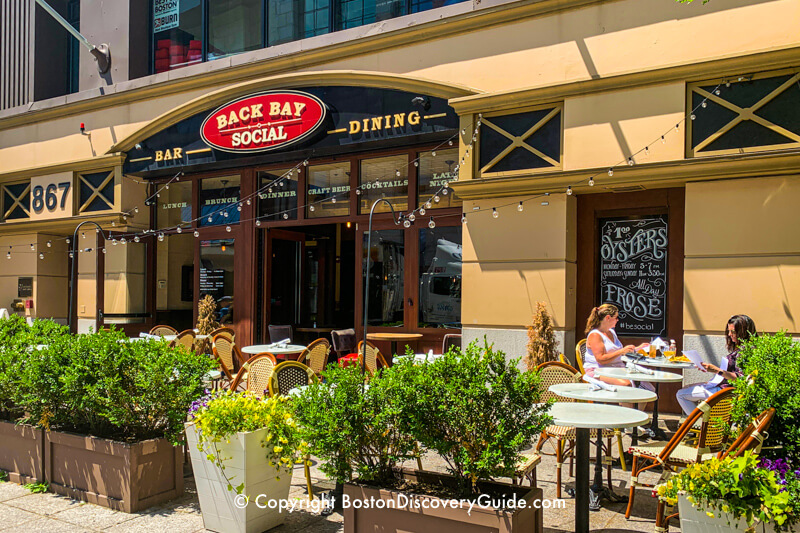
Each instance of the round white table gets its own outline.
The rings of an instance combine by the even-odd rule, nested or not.
[[[648,420],[648,415],[642,411],[613,405],[564,402],[557,402],[552,405],[550,412],[555,425],[576,428],[576,490],[575,531],[579,533],[589,533],[589,429],[607,429],[637,427]]]
[[[255,355],[264,352],[268,352],[276,356],[276,359],[284,359],[285,361],[287,355],[293,355],[302,353],[306,348],[306,346],[289,344],[283,345],[263,344],[265,345],[254,345],[242,347],[240,352],[250,355]]]
[[[169,342],[171,342],[177,339],[178,335],[163,335],[160,337]],[[208,336],[210,335],[202,334],[196,334],[194,338],[197,340],[204,340],[210,337]]]
[[[612,367],[600,367],[595,369],[595,375],[635,381],[651,382],[655,384],[656,392],[658,396],[659,388],[659,384],[663,382],[676,382],[684,380],[682,375],[673,373],[654,370],[652,375],[644,372],[629,372],[626,368]],[[650,427],[650,431],[654,437],[664,441],[668,440],[665,432],[658,427],[658,398],[656,398],[653,408],[653,414]],[[637,362],[641,367],[646,365]],[[633,435],[636,436],[636,431]]]

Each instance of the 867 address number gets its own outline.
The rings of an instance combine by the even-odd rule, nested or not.
[[[31,206],[34,211],[38,213],[46,207],[48,211],[53,211],[59,203],[58,195],[59,189],[61,193],[60,204],[60,209],[64,209],[66,204],[67,196],[71,183],[69,182],[63,182],[56,184],[52,183],[44,187],[40,185],[33,188],[32,193],[32,199]]]

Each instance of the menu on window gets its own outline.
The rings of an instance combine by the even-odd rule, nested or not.
[[[667,260],[668,232],[667,215],[600,219],[600,303],[613,303],[620,311],[616,331],[618,335],[640,336],[657,336],[666,334],[667,300]]]
[[[224,269],[214,269],[200,268],[200,294],[210,294],[215,300],[219,300],[224,294]]]

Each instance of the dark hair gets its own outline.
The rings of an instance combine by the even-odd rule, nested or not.
[[[587,321],[585,333],[587,335],[592,330],[598,327],[602,321],[607,316],[613,316],[618,314],[619,312],[618,308],[612,304],[607,303],[593,308]]]
[[[742,342],[750,339],[750,337],[756,335],[756,327],[753,320],[748,315],[734,315],[727,322],[725,330],[726,344],[729,352],[733,352]],[[736,334],[737,340],[735,344],[728,334],[728,325],[734,325],[734,331]]]

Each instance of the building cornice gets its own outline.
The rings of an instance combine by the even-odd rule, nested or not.
[[[123,163],[127,154],[121,153],[111,153],[87,159],[76,160],[38,167],[32,167],[1,173],[0,174],[0,182],[10,182],[20,179],[63,172],[81,172],[110,169]]]
[[[563,193],[569,185],[575,194],[598,193],[629,190],[633,187],[649,189],[681,186],[690,182],[723,179],[800,174],[800,151],[795,150],[785,152],[754,155],[711,157],[651,164],[641,164],[617,170],[612,177],[606,177],[606,169],[584,169],[576,171],[556,172],[525,177],[479,179],[451,182],[451,186],[462,199],[470,200],[531,195],[546,193]],[[591,187],[586,183],[589,176],[595,176],[595,185]]]
[[[668,67],[559,84],[453,98],[449,102],[459,115],[507,110],[523,106],[538,105],[584,95],[635,88],[651,85],[730,77],[755,72],[800,66],[800,46],[784,49]]]
[[[263,49],[251,55],[233,56],[230,60],[242,63],[217,68],[213,61],[170,72],[177,79],[164,79],[165,75],[153,75],[120,84],[136,86],[116,92],[115,86],[85,92],[93,95],[88,97],[81,93],[53,99],[65,103],[42,109],[34,109],[0,118],[0,130],[74,115],[195,90],[215,87],[312,68],[331,62],[405,46],[411,43],[437,40],[494,26],[518,21],[524,18],[539,17],[601,3],[605,0],[526,0],[510,2],[503,0],[487,0],[477,9],[466,4],[457,4],[449,8],[466,10],[450,15],[429,11],[414,15],[424,21],[410,25],[407,16],[362,27],[357,38],[348,38],[343,31],[341,41],[313,46],[311,39]],[[269,53],[270,57],[260,58],[257,53]],[[395,28],[384,32],[384,27]],[[80,98],[70,103],[70,98]],[[39,103],[31,103],[34,108]]]

